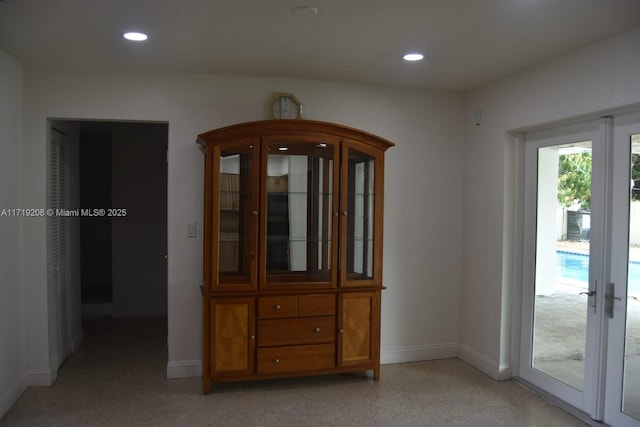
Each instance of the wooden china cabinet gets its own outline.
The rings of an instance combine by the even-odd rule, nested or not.
[[[377,136],[337,124],[305,120],[267,120],[240,124],[206,132],[197,137],[205,152],[203,330],[203,393],[208,394],[212,382],[245,380],[372,370],[376,380],[380,374],[380,306],[382,286],[382,243],[384,151],[394,144]]]

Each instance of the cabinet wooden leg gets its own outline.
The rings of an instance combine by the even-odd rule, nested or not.
[[[373,370],[374,376],[373,375],[374,380],[378,381],[380,378],[380,368],[378,367]]]
[[[203,395],[207,395],[210,393],[211,383],[209,379],[203,377]]]

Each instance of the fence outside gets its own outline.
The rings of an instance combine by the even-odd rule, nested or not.
[[[556,236],[557,240],[589,240],[590,224],[591,213],[588,211],[571,211],[564,207],[558,205],[556,213]],[[629,242],[630,246],[640,247],[640,201],[632,201],[630,205],[630,223]]]

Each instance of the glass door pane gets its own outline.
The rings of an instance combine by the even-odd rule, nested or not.
[[[266,141],[266,167],[265,210],[264,227],[266,235],[265,251],[263,259],[267,285],[302,285],[325,286],[334,282],[334,267],[337,255],[333,248],[333,241],[337,228],[333,213],[336,204],[334,187],[336,179],[336,166],[334,160],[337,144],[324,141],[291,141],[284,138],[273,138]]]
[[[604,311],[609,323],[608,335],[607,384],[605,422],[611,425],[640,427],[640,343],[640,114],[632,114],[620,118],[620,125],[615,128],[614,164],[622,166],[613,169],[613,217],[611,263],[611,278],[606,290]]]
[[[343,216],[346,216],[346,236],[345,259],[346,280],[372,280],[374,273],[374,223],[375,201],[374,196],[375,174],[375,159],[372,155],[353,149],[347,149],[346,164],[346,199],[343,203]]]
[[[626,312],[625,336],[623,370],[623,391],[622,412],[640,420],[640,275],[640,133],[631,136],[631,187],[629,204],[629,242],[627,267]]]
[[[537,212],[534,319],[533,324],[533,343],[532,366],[550,376],[582,392],[584,385],[590,254],[590,217],[592,157],[590,141],[538,148]]]
[[[218,176],[219,192],[217,219],[214,223],[218,228],[218,285],[247,285],[255,282],[255,273],[257,213],[255,186],[257,175],[255,170],[258,166],[253,153],[258,151],[255,144],[232,144],[219,150],[219,172]]]
[[[371,286],[379,284],[381,269],[379,262],[381,255],[380,237],[378,233],[381,226],[379,222],[382,211],[382,188],[374,188],[383,178],[382,160],[375,151],[369,149],[365,146],[352,144],[347,140],[343,143],[342,160],[341,239],[341,286],[349,287],[356,286]],[[374,197],[375,193],[381,197]]]

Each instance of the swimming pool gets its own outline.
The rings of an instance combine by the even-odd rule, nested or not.
[[[588,283],[588,263],[589,259],[588,255],[572,252],[556,250],[556,265],[559,276],[563,278],[580,281]],[[640,294],[640,262],[636,261],[630,261],[628,273],[629,275],[629,293]]]

